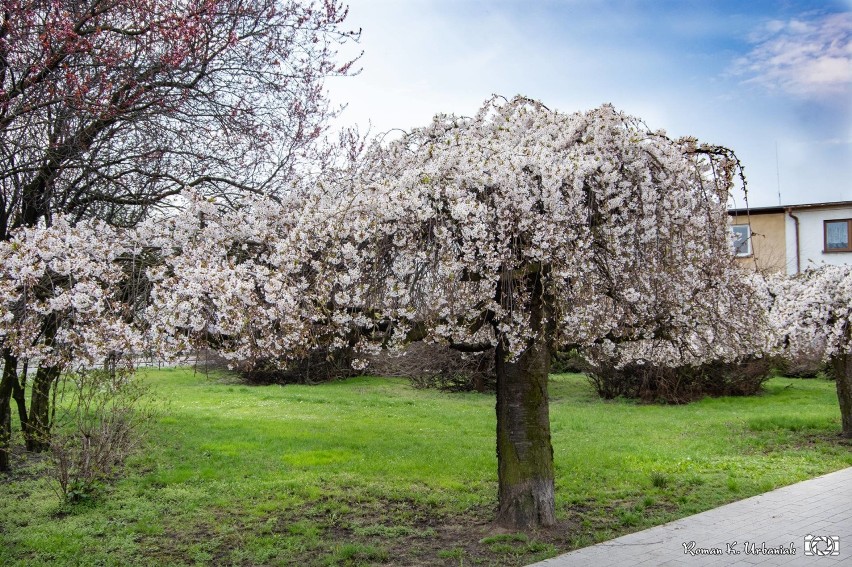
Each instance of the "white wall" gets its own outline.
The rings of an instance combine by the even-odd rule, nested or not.
[[[799,243],[800,265],[802,271],[823,264],[837,265],[852,264],[852,252],[840,252],[824,253],[824,230],[823,221],[835,219],[847,219],[852,218],[852,206],[840,208],[812,209],[793,209],[792,214],[799,218]],[[786,233],[786,266],[788,275],[796,273],[796,245],[795,222],[788,214],[785,221]]]

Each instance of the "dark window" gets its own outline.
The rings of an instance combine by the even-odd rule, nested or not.
[[[852,241],[849,236],[852,234],[852,219],[839,219],[837,220],[828,220],[824,221],[824,232],[825,252],[848,252],[852,251]]]

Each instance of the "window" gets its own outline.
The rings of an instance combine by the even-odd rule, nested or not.
[[[744,257],[751,256],[752,252],[751,245],[751,227],[747,225],[732,225],[732,229],[734,237],[733,240],[734,252],[737,257]]]
[[[824,221],[824,232],[825,252],[852,252],[852,239],[849,238],[852,231],[852,219],[839,219],[835,220],[828,220]]]

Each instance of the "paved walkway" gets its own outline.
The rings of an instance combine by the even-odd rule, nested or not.
[[[852,565],[852,467],[776,490],[646,530],[572,552],[535,564],[536,567],[685,566],[725,566],[732,565],[787,566]],[[784,555],[768,554],[766,550],[785,551]],[[837,555],[821,555],[829,552],[832,545]]]

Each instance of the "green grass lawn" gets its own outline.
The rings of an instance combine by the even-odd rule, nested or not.
[[[106,489],[91,503],[63,506],[44,474],[45,459],[19,457],[14,474],[0,478],[0,565],[346,565],[369,564],[420,565],[520,565],[852,465],[851,447],[839,438],[840,423],[834,384],[823,380],[772,379],[760,397],[707,399],[685,406],[658,406],[598,400],[582,375],[561,375],[551,378],[551,404],[559,525],[534,534],[506,534],[492,527],[497,494],[493,395],[455,394],[413,389],[406,380],[365,377],[313,386],[246,387],[225,376],[205,376],[181,368],[144,373],[155,394],[167,401],[150,435],[147,453],[132,459],[127,476]]]

